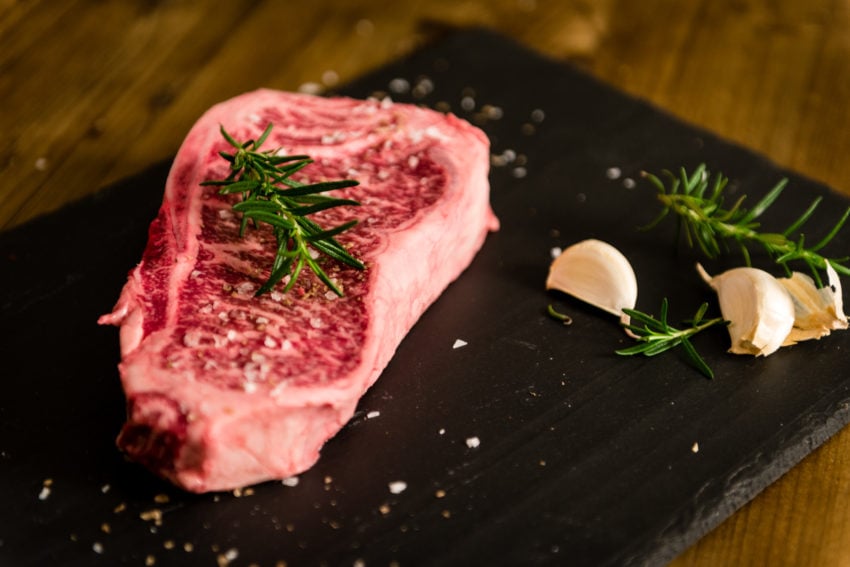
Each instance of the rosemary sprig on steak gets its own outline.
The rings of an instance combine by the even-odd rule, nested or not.
[[[289,274],[289,279],[284,288],[284,293],[292,288],[305,265],[311,269],[323,283],[339,296],[344,295],[311,254],[311,249],[356,269],[363,269],[364,265],[347,251],[334,237],[355,225],[358,220],[352,220],[327,230],[306,217],[314,213],[343,205],[359,205],[358,201],[331,197],[321,194],[328,191],[358,185],[357,181],[349,179],[306,184],[293,180],[291,176],[313,162],[307,155],[280,156],[275,150],[259,151],[273,129],[271,123],[258,139],[239,143],[221,126],[221,134],[235,149],[235,153],[219,152],[230,164],[230,173],[225,179],[206,181],[201,185],[220,186],[219,194],[240,193],[243,199],[232,206],[241,216],[240,237],[243,237],[249,222],[256,227],[261,223],[267,223],[272,227],[277,243],[276,255],[267,282],[256,291],[256,296],[269,292]]]

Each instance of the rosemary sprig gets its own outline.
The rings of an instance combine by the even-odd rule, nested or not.
[[[240,238],[250,222],[256,228],[261,222],[270,225],[276,238],[276,253],[268,279],[254,295],[258,296],[269,291],[288,275],[289,279],[284,288],[284,293],[292,288],[306,264],[320,280],[339,296],[343,295],[311,253],[311,249],[356,269],[363,269],[364,265],[347,251],[334,237],[355,225],[358,221],[352,220],[330,229],[325,229],[306,217],[314,213],[343,205],[360,205],[357,201],[321,195],[327,191],[358,185],[356,180],[329,181],[310,184],[304,184],[292,179],[292,175],[313,162],[307,155],[278,156],[275,150],[259,151],[271,132],[273,125],[269,125],[258,139],[239,143],[221,126],[221,134],[234,149],[234,153],[220,152],[221,157],[230,162],[230,173],[225,179],[206,181],[201,185],[219,186],[219,194],[240,194],[242,199],[233,205],[233,209],[241,214]]]
[[[787,274],[791,273],[788,263],[792,261],[802,261],[807,265],[819,287],[824,286],[818,271],[825,269],[827,262],[840,274],[850,275],[850,268],[844,265],[849,257],[827,258],[817,253],[834,238],[850,216],[850,207],[827,234],[813,246],[807,246],[803,233],[796,234],[809,219],[821,201],[820,196],[790,225],[780,233],[759,232],[760,225],[756,220],[777,200],[787,183],[787,179],[782,179],[751,209],[744,208],[743,203],[746,196],[739,197],[730,208],[724,208],[724,191],[729,179],[718,173],[712,180],[705,165],[701,164],[690,174],[682,167],[678,176],[669,171],[662,172],[670,184],[666,184],[657,176],[645,172],[641,173],[658,191],[658,198],[663,206],[661,212],[646,228],[655,227],[670,211],[677,215],[689,246],[693,247],[695,242],[707,257],[714,258],[720,254],[729,240],[737,242],[747,265],[751,265],[748,243],[760,244],[772,259],[783,267]]]
[[[620,355],[628,355],[643,354],[647,356],[654,356],[678,346],[682,347],[692,365],[703,374],[712,379],[714,375],[712,370],[697,352],[690,340],[692,336],[714,325],[725,323],[722,317],[704,320],[704,317],[709,303],[703,303],[689,323],[690,327],[680,330],[669,325],[667,321],[668,301],[664,298],[661,305],[660,314],[658,318],[634,309],[622,309],[637,324],[631,323],[624,326],[637,336],[638,344],[627,348],[614,351]]]

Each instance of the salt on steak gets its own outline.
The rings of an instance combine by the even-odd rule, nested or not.
[[[489,205],[489,145],[485,134],[459,118],[410,105],[374,100],[364,101],[258,90],[214,106],[194,125],[178,152],[168,178],[160,212],[150,226],[148,243],[140,264],[132,271],[112,313],[101,317],[99,323],[120,325],[121,377],[127,401],[127,420],[117,440],[128,456],[185,489],[195,492],[231,489],[266,480],[285,478],[308,469],[318,458],[321,446],[351,418],[360,397],[382,372],[401,340],[426,309],[466,267],[498,222]],[[220,133],[221,125],[237,140],[257,139],[269,123],[275,126],[263,148],[280,148],[280,153],[310,155],[315,161],[295,176],[305,182],[348,178],[360,181],[359,186],[333,191],[332,195],[358,200],[362,206],[330,209],[310,216],[325,228],[359,217],[359,224],[336,238],[367,267],[362,272],[322,258],[322,265],[345,295],[339,298],[305,269],[292,290],[253,295],[267,278],[275,250],[274,237],[266,224],[239,237],[239,218],[230,208],[238,197],[219,195],[216,187],[202,186],[200,182],[227,177],[229,165],[217,152],[232,150]]]

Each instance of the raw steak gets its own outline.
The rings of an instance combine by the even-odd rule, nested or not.
[[[456,117],[389,101],[325,98],[262,90],[234,98],[210,109],[191,130],[173,162],[160,212],[150,227],[148,244],[140,264],[132,271],[113,312],[100,318],[101,323],[120,325],[121,376],[129,413],[117,444],[133,459],[187,490],[198,492],[230,489],[270,479],[281,479],[305,470],[317,460],[321,446],[350,419],[361,396],[383,370],[403,337],[426,309],[469,264],[487,236],[499,224],[489,205],[489,145],[484,133]],[[230,149],[219,132],[220,124],[238,140],[256,139],[270,122],[275,126],[263,149],[280,147],[287,154],[309,154],[316,162],[299,172],[301,181],[352,178],[362,183],[334,194],[359,200],[363,206],[327,210],[310,217],[327,227],[358,217],[359,224],[336,238],[368,266],[361,272],[327,260],[323,265],[346,295],[340,299],[305,269],[293,290],[253,297],[267,277],[274,248],[274,236],[264,228],[248,230],[243,240],[238,235],[239,218],[231,211],[234,197],[223,197],[201,181],[225,178],[228,165],[217,152]]]

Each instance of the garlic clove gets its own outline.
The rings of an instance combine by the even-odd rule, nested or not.
[[[637,282],[633,268],[624,255],[612,245],[596,239],[589,239],[574,244],[567,248],[551,263],[545,289],[556,289],[607,312],[620,317],[622,324],[630,323],[630,317],[623,312],[623,308],[634,309],[637,297]]]
[[[713,277],[708,274],[701,265],[697,263],[697,269],[704,281],[717,292],[722,317],[731,323],[728,326],[731,342],[730,352],[738,354],[750,354],[758,356],[766,356],[774,352],[783,345],[794,324],[794,305],[790,295],[775,277],[765,271],[749,267],[735,268]]]
[[[829,335],[831,331],[848,328],[848,320],[843,311],[843,301],[840,280],[834,269],[827,264],[827,270],[829,285],[818,289],[813,279],[807,275],[797,272],[792,273],[791,277],[778,280],[790,294],[795,308],[795,319],[794,328],[787,339],[789,343],[819,338]]]

